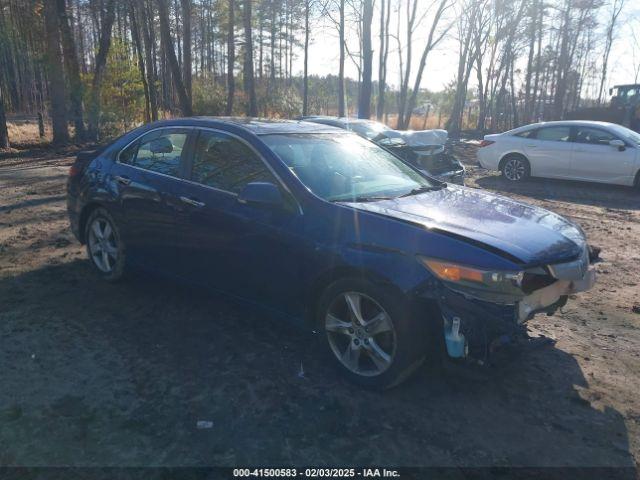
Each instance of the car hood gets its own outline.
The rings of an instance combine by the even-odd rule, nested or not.
[[[448,133],[446,130],[438,129],[433,130],[413,131],[407,131],[389,130],[382,133],[389,138],[401,138],[408,146],[413,147],[437,145],[444,145],[448,138]]]
[[[394,218],[425,227],[431,230],[452,235],[475,244],[481,244],[492,250],[497,250],[517,259],[528,267],[562,262],[575,258],[583,252],[586,245],[586,239],[581,229],[570,221],[548,210],[520,203],[501,196],[470,188],[449,185],[445,188],[412,196],[372,202],[348,203],[354,208]]]

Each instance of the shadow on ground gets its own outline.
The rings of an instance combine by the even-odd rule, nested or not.
[[[613,209],[625,209],[640,210],[640,191],[629,187],[582,182],[536,178],[530,178],[523,182],[514,183],[506,180],[501,176],[495,175],[488,175],[476,179],[475,182],[479,187],[503,193],[523,195],[541,200],[551,200],[567,202]]]
[[[178,286],[170,281],[140,274],[123,284],[105,284],[93,275],[86,261],[75,261],[0,280],[0,365],[0,465],[142,466],[147,465],[309,465],[592,466],[633,467],[624,420],[616,409],[596,410],[579,393],[587,382],[574,358],[553,346],[524,353],[507,365],[479,374],[437,373],[425,367],[411,383],[383,394],[362,390],[341,380],[328,363],[316,338],[255,311],[202,291]],[[212,428],[197,429],[198,420],[212,421]]]

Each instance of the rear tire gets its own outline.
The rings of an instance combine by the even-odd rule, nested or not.
[[[527,158],[519,154],[509,154],[502,160],[500,170],[504,178],[511,182],[517,182],[525,180],[530,177],[530,164]]]
[[[92,211],[85,225],[85,234],[87,253],[91,264],[96,272],[105,280],[111,282],[115,282],[123,278],[126,272],[126,250],[121,238],[120,232],[111,214],[105,209],[101,207]]]
[[[365,387],[375,389],[387,389],[395,386],[408,379],[425,360],[427,352],[426,318],[415,319],[406,300],[402,296],[364,279],[356,278],[347,278],[338,280],[326,288],[319,301],[317,314],[318,324],[323,334],[326,350],[341,373],[351,381]]]

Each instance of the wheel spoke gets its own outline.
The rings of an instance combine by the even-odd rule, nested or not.
[[[95,221],[92,226],[92,230],[94,234],[97,239],[102,239],[103,237],[103,232],[100,226],[99,221]]]
[[[102,254],[102,262],[104,266],[106,271],[112,270],[111,269],[111,268],[109,260],[109,255],[107,251],[103,249]]]
[[[93,238],[93,236],[90,236],[89,240],[91,252],[97,252],[101,250],[101,248],[100,243],[96,240],[98,239]]]
[[[117,257],[118,251],[118,250],[116,246],[112,244],[107,242],[105,245],[105,248],[104,248],[109,255],[113,258],[115,259]]]
[[[374,363],[378,369],[382,370],[387,368],[391,361],[390,357],[378,344],[374,339],[370,339],[368,347],[366,350],[369,356]]]
[[[103,231],[103,236],[105,239],[109,239],[111,237],[112,233],[112,229],[110,224],[106,222]]]
[[[351,323],[343,321],[331,314],[328,314],[325,321],[325,330],[336,333],[340,333],[345,335],[349,335],[348,329],[352,326]]]
[[[102,262],[102,257],[103,253],[101,249],[100,250],[99,248],[94,251],[92,251],[92,256],[95,262],[98,266],[101,266]]]
[[[342,356],[342,359],[345,365],[354,372],[358,372],[359,368],[359,361],[361,352],[361,348],[355,345],[351,342],[349,342]]]
[[[344,296],[350,312],[354,320],[364,326],[364,320],[362,316],[361,307],[361,302],[362,296],[356,293],[346,293]]]
[[[383,311],[377,315],[373,318],[365,323],[366,331],[370,336],[374,336],[381,333],[386,332],[392,332],[392,327],[390,321],[386,313]]]
[[[381,374],[392,365],[396,350],[397,342],[395,329],[392,319],[378,302],[365,294],[354,291],[347,291],[337,296],[327,310],[325,318],[325,329],[329,345],[337,360],[348,370],[360,376],[376,376]]]

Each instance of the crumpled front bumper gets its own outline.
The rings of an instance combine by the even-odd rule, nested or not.
[[[546,269],[556,281],[512,301],[502,302],[492,299],[480,298],[442,286],[437,300],[443,318],[445,339],[449,356],[460,358],[471,358],[485,362],[493,345],[497,339],[506,339],[527,333],[523,324],[537,313],[546,313],[550,315],[566,304],[569,295],[588,290],[594,286],[596,279],[595,268],[589,264],[588,253],[574,261],[555,265],[548,265]]]
[[[554,305],[564,297],[576,293],[589,290],[594,286],[596,279],[595,268],[590,265],[582,278],[576,280],[564,279],[560,279],[548,286],[535,291],[525,297],[517,303],[517,319],[520,324],[531,318],[534,314],[544,310]]]

